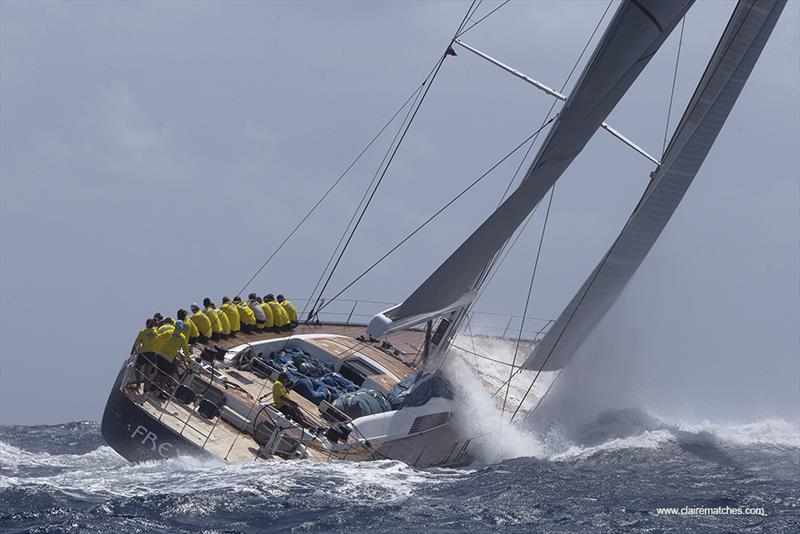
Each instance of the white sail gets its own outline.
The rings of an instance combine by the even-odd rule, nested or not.
[[[468,306],[478,287],[483,273],[499,250],[576,157],[638,76],[692,4],[694,0],[631,0],[622,2],[527,173],[522,183],[474,233],[416,290],[401,304],[373,317],[367,330],[372,337],[379,337],[389,332],[424,322],[447,312]]]
[[[527,369],[557,370],[563,367],[614,302],[645,257],[673,214],[710,150],[764,47],[784,6],[784,1],[760,0],[740,0],[673,136],[662,163],[629,220],[613,245],[523,365]]]

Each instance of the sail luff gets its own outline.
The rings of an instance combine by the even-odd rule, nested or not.
[[[401,304],[374,317],[367,330],[372,337],[379,337],[391,331],[421,323],[447,312],[468,306],[482,279],[481,275],[500,249],[580,152],[628,89],[692,4],[693,0],[638,0],[622,2],[614,16],[520,185],[452,255]]]
[[[681,120],[676,128],[659,169],[615,242],[523,365],[525,369],[557,370],[564,366],[612,305],[654,244],[679,204],[709,152],[752,70],[784,6],[784,1],[741,0],[737,5]]]

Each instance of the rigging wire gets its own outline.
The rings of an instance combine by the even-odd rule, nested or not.
[[[339,248],[346,237],[367,197],[368,194],[378,177],[380,170],[384,165],[404,126],[408,120],[411,112],[414,108],[419,97],[421,88],[427,83],[427,77],[420,86],[415,98],[388,147],[371,180],[366,188],[349,221],[342,233],[318,279],[300,313],[300,317],[304,317],[307,308],[314,298],[316,292],[335,257]],[[321,293],[316,298],[314,306],[322,297]],[[312,307],[312,311],[309,317],[313,316],[314,307]]]
[[[322,305],[317,311],[317,314],[345,292],[385,259],[394,252],[436,218],[440,214],[465,194],[528,142],[539,132],[547,126],[559,116],[557,114],[546,123],[518,145],[463,190],[454,197],[388,251],[354,279],[341,290]]]
[[[510,2],[510,0],[505,0],[504,2],[495,8],[477,21],[471,21],[474,23],[462,31],[457,35],[457,38],[462,36],[490,16]],[[477,11],[477,8],[474,10]]]
[[[512,416],[511,421],[512,422],[531,390],[536,381],[540,376],[567,328],[573,319],[600,273],[611,255],[611,252],[618,242],[622,235],[621,232],[606,253],[588,281],[588,285],[567,319],[565,324],[536,373],[526,392]],[[625,226],[627,226],[633,218],[646,198],[649,188],[646,188],[627,220]],[[541,403],[555,381],[560,377],[563,367],[562,367],[545,393],[539,400],[535,408],[529,412],[526,416],[531,414]]]
[[[661,161],[662,161],[666,152],[670,120],[677,78],[679,64],[683,40],[686,17],[684,16],[681,22],[681,29],[674,71],[668,109],[663,141]]]
[[[413,99],[420,93],[425,82],[423,82],[405,101],[402,105],[375,135],[343,172],[332,184],[300,221],[244,285],[235,296],[240,296],[298,230],[349,172],[383,133],[408,104]]]
[[[528,217],[520,231],[509,246],[507,242],[502,247],[501,252],[503,256],[499,264],[490,266],[491,273],[488,279],[480,290],[475,300],[477,302],[481,297],[514,246],[538,208],[538,204]],[[614,0],[609,0],[605,9],[572,67],[561,87],[559,92],[563,93],[571,78],[579,65],[612,5]],[[502,203],[515,180],[536,141],[535,137],[529,146],[516,171],[505,190],[498,206]],[[560,100],[555,99],[552,104],[545,118],[546,122]]]
[[[489,361],[503,365],[508,366],[519,368],[519,366],[515,366],[507,362],[489,357],[479,353],[474,350],[470,350],[466,348],[460,346],[453,343],[451,346],[457,349],[474,356],[477,358],[481,358]]]
[[[320,295],[314,305],[315,309],[320,299],[324,293],[356,232],[368,209],[378,189],[382,183],[396,155],[416,116],[431,88],[433,83],[450,51],[453,43],[474,9],[476,1],[473,1],[450,41],[447,47],[440,57],[427,85],[420,98],[386,164],[370,195],[341,250],[337,259],[320,291]]]
[[[521,145],[513,150],[505,157],[476,181],[437,212],[429,219],[400,242],[358,276],[334,296],[321,306],[317,311],[317,313],[337,298],[369,272],[404,243],[419,231],[445,209],[485,176],[508,157],[519,149]],[[565,81],[562,85],[561,91],[563,91],[577,68],[610,8],[614,0],[609,0],[609,2],[578,57],[576,61],[573,65]],[[523,143],[526,143],[532,140],[531,144],[516,171],[503,196],[506,195],[516,177],[540,132],[556,118],[558,114],[549,119],[547,118],[553,111],[558,101],[554,101],[543,123],[538,130]],[[507,0],[463,31],[457,32],[457,36],[451,41],[451,46],[457,37],[461,36],[494,13],[508,3],[511,0]],[[471,7],[464,20],[470,16]],[[438,64],[440,67],[443,57]],[[462,28],[464,23],[462,20]],[[514,243],[517,243],[515,238]]]
[[[517,409],[512,416],[511,421],[512,421],[530,392],[535,382],[539,377],[546,364],[560,340],[569,324],[589,291],[600,271],[605,264],[609,257],[611,249],[603,258],[598,269],[590,280],[587,288],[557,338],[538,370]],[[684,16],[681,22],[681,30],[676,57],[675,67],[673,73],[673,79],[668,108],[662,152],[662,162],[666,151],[670,118],[672,109],[682,46],[686,19]],[[547,395],[555,383],[561,375],[563,368],[558,371],[558,372],[553,380],[549,385],[547,389],[532,410],[529,411],[526,417],[535,411]],[[648,189],[646,189],[628,220],[632,218],[641,204]]]
[[[475,300],[478,301],[482,296],[488,286],[494,278],[522,234],[538,208],[538,204],[537,206],[528,217],[523,226],[510,244],[505,244],[502,251],[503,256],[497,264],[489,268],[493,270],[484,284]],[[567,77],[561,87],[560,92],[563,93],[571,78],[579,65],[610,9],[614,0],[609,0],[605,9],[572,67]],[[519,368],[515,371],[513,365],[509,378],[492,394],[492,398],[498,394],[506,386],[506,393],[503,405],[505,407],[506,401],[513,377],[520,373],[523,369]],[[548,207],[542,234],[542,240],[543,238],[552,201],[553,188],[550,192],[550,198],[548,202]],[[516,178],[516,173],[508,185],[503,196],[505,196]],[[521,337],[521,333],[516,342],[514,360],[516,360],[517,352]],[[546,117],[553,111],[559,100],[554,100]],[[517,171],[518,173],[524,161],[523,158]],[[539,253],[537,251],[536,261],[538,264]],[[524,315],[523,317],[520,332],[524,324]],[[533,145],[533,141],[528,150],[529,153]],[[540,238],[539,251],[541,248],[542,242]],[[526,299],[526,310],[529,302]],[[528,297],[530,299],[530,287]]]
[[[521,322],[518,336],[515,345],[515,349],[509,378],[501,410],[501,419],[505,410],[513,376],[519,349],[524,329],[525,319],[527,315],[541,253],[543,242],[545,235],[555,189],[555,183],[550,190],[547,208],[535,258]]]

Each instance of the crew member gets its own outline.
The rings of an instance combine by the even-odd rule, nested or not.
[[[206,340],[211,338],[213,332],[210,319],[200,309],[197,303],[193,303],[190,308],[193,314],[191,317],[191,321],[195,324],[199,332],[201,340]]]
[[[275,301],[273,294],[267,294],[264,299],[271,308],[273,313],[274,327],[280,330],[285,330],[290,323],[288,314],[279,303]]]
[[[222,335],[228,338],[231,334],[231,327],[230,322],[226,313],[219,308],[212,302],[212,306],[216,312],[221,324],[222,330]]]
[[[235,334],[240,331],[241,327],[240,320],[240,316],[237,305],[236,307],[226,295],[222,300],[223,303],[221,309],[227,315],[230,325],[231,333]]]
[[[163,317],[159,322],[158,330],[158,334],[169,331],[173,331],[175,327],[173,319],[170,317]]]
[[[159,372],[156,379],[161,385],[162,392],[160,396],[165,396],[165,391],[169,389],[170,382],[175,381],[172,377],[176,371],[176,359],[181,355],[183,361],[189,362],[191,353],[186,337],[187,326],[184,322],[179,320],[175,324],[173,330],[159,333],[156,339],[156,344],[155,351],[157,355],[156,361],[156,365]]]
[[[277,295],[277,301],[283,308],[286,312],[290,322],[292,326],[296,326],[298,324],[298,320],[297,311],[294,305],[290,301],[286,300],[282,294]]]
[[[252,311],[254,315],[256,323],[256,329],[262,330],[265,328],[266,318],[263,310],[257,300],[257,297],[255,293],[248,294],[248,306]]]
[[[242,301],[240,297],[236,296],[232,301],[236,305],[239,312],[242,331],[249,332],[253,330],[256,324],[256,319],[252,309],[250,308],[248,304]]]
[[[186,328],[186,334],[187,340],[190,344],[195,340],[201,336],[197,327],[190,319],[188,313],[185,309],[179,309],[176,315],[179,320],[183,321],[184,325]]]
[[[209,320],[211,324],[212,334],[211,338],[215,340],[219,339],[223,332],[222,324],[217,313],[217,311],[209,297],[205,297],[203,301],[204,308],[203,312]]]
[[[276,380],[273,384],[273,402],[276,408],[284,414],[289,419],[296,422],[304,427],[311,429],[316,433],[321,430],[307,419],[301,411],[298,404],[290,398],[288,389],[286,387],[289,383],[289,378],[285,373],[281,372]]]
[[[138,388],[143,381],[146,371],[146,366],[156,366],[156,356],[155,352],[156,338],[158,334],[155,320],[151,318],[146,320],[145,328],[139,332],[133,344],[131,351],[131,355],[138,353],[135,364],[135,369],[136,381],[134,387]]]
[[[265,322],[265,330],[274,330],[274,320],[272,310],[268,303],[264,302],[261,297],[255,297],[264,313],[266,321]]]

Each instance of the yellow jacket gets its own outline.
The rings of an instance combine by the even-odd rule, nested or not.
[[[289,393],[285,386],[281,382],[276,380],[273,384],[273,402],[276,407],[280,407],[286,404],[290,403]]]
[[[160,333],[156,338],[156,345],[155,352],[160,356],[170,361],[174,361],[178,356],[180,350],[183,354],[184,360],[189,361],[191,353],[185,335],[174,330]]]
[[[297,312],[295,306],[289,300],[284,300],[281,305],[286,312],[290,322],[296,323],[298,320]]]
[[[230,327],[232,333],[238,332],[240,329],[240,315],[237,307],[230,302],[225,302],[227,303],[222,304],[221,310],[225,313],[229,321]]]
[[[222,333],[226,335],[231,333],[231,328],[230,323],[228,317],[225,312],[217,308],[215,310],[221,324],[222,329]]]
[[[154,352],[156,344],[156,337],[159,333],[155,327],[149,327],[141,330],[138,334],[133,345],[133,349],[144,353],[149,352]]]
[[[165,324],[158,327],[157,332],[160,334],[166,332],[170,332],[174,331],[175,327],[174,324]]]
[[[268,302],[268,303],[272,310],[273,314],[274,326],[278,327],[282,327],[289,323],[289,317],[286,312],[281,305],[277,302],[273,300]]]
[[[255,316],[252,310],[247,303],[241,302],[238,306],[241,323],[245,325],[255,325],[256,321]]]
[[[201,311],[198,311],[193,314],[191,318],[192,323],[194,323],[199,331],[200,335],[201,335],[207,338],[210,338],[212,334],[212,328],[210,319]]]
[[[211,324],[211,328],[213,333],[222,333],[222,325],[219,318],[217,314],[217,310],[209,306],[205,308],[204,313],[209,320]]]
[[[198,328],[194,322],[193,322],[190,317],[183,321],[185,326],[187,330],[182,333],[187,337],[187,340],[191,341],[191,340],[199,337],[200,333]]]
[[[268,328],[272,328],[274,324],[274,320],[272,310],[268,303],[261,303],[260,306],[264,313],[266,319],[264,327]]]

